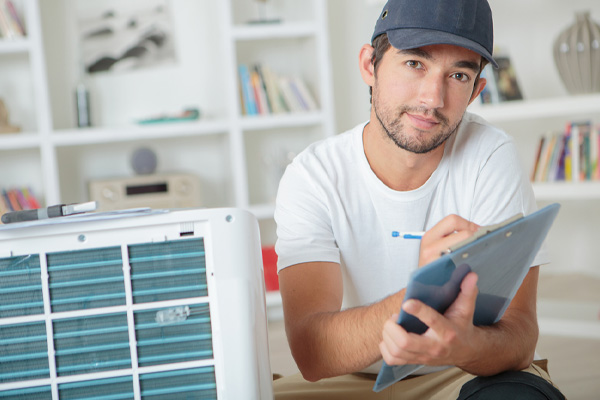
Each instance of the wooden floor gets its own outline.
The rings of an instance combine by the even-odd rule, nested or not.
[[[549,368],[552,379],[569,400],[581,400],[600,399],[600,278],[581,275],[542,275],[540,276],[539,293],[539,303],[540,335],[537,350],[542,357],[549,359]],[[272,372],[286,376],[298,372],[289,350],[282,321],[270,321],[269,326],[269,341]]]

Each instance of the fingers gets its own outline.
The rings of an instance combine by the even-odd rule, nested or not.
[[[446,237],[455,233],[465,231],[473,233],[480,227],[478,225],[459,216],[454,214],[452,214],[444,218],[428,231],[426,235],[432,235],[435,237]]]
[[[445,251],[455,244],[470,237],[476,232],[479,227],[478,225],[463,218],[457,215],[449,215],[436,224],[433,228],[426,232],[421,241],[420,257],[418,266],[422,266],[435,260]]]
[[[385,322],[382,334],[383,339],[379,346],[384,361],[389,365],[416,364],[424,363],[426,359],[422,359],[422,353],[428,349],[428,346],[422,344],[423,336],[410,333],[397,323],[398,316],[394,315]]]
[[[403,347],[406,347],[406,331],[401,326],[396,323],[398,315],[394,315],[386,321],[383,328],[382,337],[383,339],[379,346],[384,360],[385,360],[388,365],[395,365],[402,364],[406,361],[400,357]]]
[[[383,339],[380,345],[381,354],[388,365],[414,364],[443,365],[456,361],[457,357],[463,354],[473,330],[473,317],[478,290],[477,285],[477,274],[470,271],[461,282],[461,290],[457,298],[443,315],[427,305],[415,299],[406,300],[402,306],[402,310],[417,318],[430,328],[422,335],[410,333],[396,323],[398,316],[394,315],[385,322],[382,334]]]
[[[419,364],[430,364],[434,359],[442,354],[443,347],[438,345],[435,339],[426,333],[422,335],[407,332],[406,330],[396,323],[397,318],[393,317],[384,323],[383,335],[383,339],[379,346],[383,358],[388,365]],[[437,362],[433,361],[434,365]]]

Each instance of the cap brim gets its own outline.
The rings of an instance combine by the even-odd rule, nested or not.
[[[459,46],[475,52],[487,59],[495,68],[498,68],[498,64],[493,58],[491,54],[481,45],[466,38],[442,31],[423,29],[416,29],[402,28],[402,29],[387,30],[388,39],[391,45],[395,48],[402,50],[412,49],[424,46],[439,44],[446,44]]]

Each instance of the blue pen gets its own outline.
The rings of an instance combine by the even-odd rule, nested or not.
[[[392,237],[399,237],[405,239],[421,239],[425,232],[404,232],[392,231]]]

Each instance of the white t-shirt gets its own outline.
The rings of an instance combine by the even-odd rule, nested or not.
[[[417,268],[420,244],[418,240],[404,240],[392,237],[391,231],[427,231],[448,214],[455,214],[481,225],[497,223],[518,213],[529,214],[536,209],[535,199],[528,179],[520,163],[514,143],[506,133],[492,126],[476,115],[466,112],[457,132],[448,139],[439,166],[424,185],[412,191],[395,191],[380,181],[371,169],[364,152],[362,136],[365,123],[337,136],[314,143],[296,157],[287,168],[281,181],[277,197],[276,207],[278,270],[300,263],[319,261],[335,262],[341,264],[344,283],[344,308],[371,304],[405,287],[411,272]],[[532,265],[540,265],[548,262],[545,250],[541,250]]]

